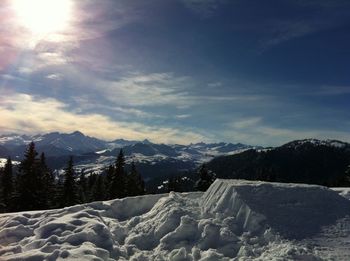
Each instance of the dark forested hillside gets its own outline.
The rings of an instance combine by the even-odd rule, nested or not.
[[[208,163],[208,168],[216,173],[218,178],[236,178],[254,180],[260,180],[282,182],[290,182],[316,184],[331,186],[348,186],[350,183],[346,171],[350,163],[350,144],[333,141],[323,142],[315,140],[304,140],[302,141],[295,141],[273,149],[260,151],[254,150],[249,150],[236,155],[219,157],[214,159]]]

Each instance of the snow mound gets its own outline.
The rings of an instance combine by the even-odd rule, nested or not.
[[[334,187],[336,188],[332,188],[332,190],[336,191],[338,194],[350,200],[350,188]]]
[[[322,227],[333,223],[337,220],[350,214],[350,202],[333,191],[325,187],[312,185],[259,182],[254,181],[238,180],[222,180],[218,179],[214,183],[203,196],[203,200],[202,209],[203,213],[220,213],[227,216],[234,216],[243,230],[253,232],[268,226],[286,238],[299,239],[311,236],[319,232]]]
[[[349,249],[350,220],[347,216],[350,202],[333,191],[318,186],[223,180],[216,180],[206,193],[197,192],[189,193],[173,193],[158,195],[150,195],[92,203],[54,210],[13,213],[0,215],[0,260],[175,260],[323,260],[319,257],[334,254],[339,249]],[[333,234],[335,241],[340,243],[339,248],[334,243],[327,252],[327,241],[322,237]],[[350,253],[343,251],[336,260],[349,260]],[[313,234],[317,234],[317,240],[312,241]],[[315,242],[323,247],[319,251]],[[337,223],[340,218],[342,223]]]

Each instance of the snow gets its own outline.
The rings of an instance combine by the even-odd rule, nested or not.
[[[349,188],[335,187],[337,188],[332,188],[332,190],[336,191],[338,194],[350,200],[350,188]]]
[[[8,158],[0,158],[0,168],[2,168],[6,165],[7,159]],[[20,163],[21,162],[17,161],[12,160],[12,164],[15,165],[19,165]]]
[[[309,139],[305,139],[301,140],[296,140],[283,145],[284,146],[292,148],[296,148],[303,145],[308,143],[312,144],[316,146],[328,146],[340,148],[345,148],[349,147],[349,143],[344,142],[336,140],[326,139],[327,140]]]
[[[61,209],[41,211],[0,214],[0,260],[177,260],[350,260],[350,201],[338,194],[342,194],[346,189],[331,190],[320,186],[258,182],[238,180],[216,180],[207,192],[177,193],[150,195],[79,205]]]

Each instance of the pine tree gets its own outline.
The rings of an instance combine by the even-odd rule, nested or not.
[[[177,182],[175,177],[172,177],[168,179],[167,187],[167,191],[169,192],[173,192],[172,191],[174,192],[177,191]]]
[[[78,188],[79,200],[81,203],[85,203],[88,202],[88,197],[87,182],[84,169],[83,171],[82,169],[81,172],[78,183]]]
[[[109,193],[112,199],[113,198],[121,198],[126,196],[126,189],[125,191],[126,183],[126,177],[124,168],[125,162],[124,154],[123,153],[122,149],[121,149],[118,156],[116,160],[115,167],[114,177],[113,177]]]
[[[55,207],[55,180],[54,176],[52,172],[48,167],[46,163],[46,158],[44,153],[41,153],[40,157],[39,170],[39,177],[41,180],[41,189],[40,193],[41,193],[42,208],[46,209],[47,208],[51,208]]]
[[[93,197],[93,188],[96,182],[97,176],[96,174],[95,176],[95,173],[90,172],[87,179],[87,187],[86,192],[87,202],[90,202],[94,200]]]
[[[96,178],[95,183],[92,189],[92,200],[95,201],[101,201],[105,199],[105,191],[104,180],[102,175],[96,175]]]
[[[203,164],[199,169],[198,173],[199,175],[199,179],[196,183],[195,185],[195,189],[201,191],[206,191],[209,187],[214,181],[215,180],[215,176],[214,173],[210,172],[207,168],[205,164]]]
[[[61,200],[61,205],[62,207],[67,206],[71,206],[79,203],[77,191],[77,185],[75,179],[75,174],[73,166],[73,159],[72,155],[69,159],[67,166],[65,170],[64,178],[62,195]]]
[[[56,182],[55,181],[54,193],[53,197],[54,199],[53,203],[52,208],[61,208],[63,205],[62,201],[63,189],[63,184],[64,180],[58,174],[58,178]]]
[[[134,162],[132,162],[131,167],[131,169],[129,174],[127,177],[127,187],[126,185],[127,194],[128,196],[132,196],[143,195],[145,192],[145,185],[143,180],[141,176],[138,172],[137,170]]]
[[[19,171],[17,179],[17,184],[15,198],[16,206],[16,210],[35,210],[40,208],[41,202],[39,189],[41,182],[40,178],[38,176],[38,166],[36,158],[37,154],[35,149],[35,145],[32,141],[28,146],[28,147],[25,153],[24,158],[19,167]]]
[[[13,177],[12,162],[10,157],[9,156],[3,170],[1,182],[2,188],[1,193],[2,191],[2,198],[5,212],[6,211],[10,211],[11,207],[12,200],[13,186]]]
[[[114,166],[112,165],[110,165],[106,171],[106,178],[104,179],[105,181],[105,188],[107,192],[106,195],[106,199],[111,199],[114,197],[110,194],[111,190],[111,186],[114,178],[115,170]]]

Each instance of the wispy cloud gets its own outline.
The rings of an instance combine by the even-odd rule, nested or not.
[[[67,110],[68,106],[63,103],[51,98],[44,98],[29,96],[31,95],[17,93],[17,94],[10,95],[0,101],[0,112],[2,119],[0,126],[1,133],[8,132],[33,133],[55,131],[70,132],[76,130],[80,130],[89,135],[107,139],[123,138],[128,139],[143,139],[147,138],[155,142],[172,143],[178,143],[182,144],[197,141],[208,140],[205,136],[190,130],[151,126],[136,122],[128,122],[116,121],[105,115],[95,113],[87,114],[81,114]],[[25,119],[22,115],[26,115]]]
[[[210,87],[215,87],[213,88],[218,87],[222,86],[222,82],[218,81],[216,82],[212,82],[208,83],[209,88]]]
[[[261,44],[262,50],[268,49],[268,48],[279,44],[311,33],[316,32],[322,29],[329,24],[324,24],[324,21],[311,21],[313,22],[307,21],[275,21],[273,28],[274,28],[270,35],[268,39],[261,40]]]
[[[338,95],[350,94],[350,86],[322,86],[319,91],[315,92],[314,93],[314,94],[319,95],[333,96]]]
[[[99,110],[103,110],[109,112],[112,114],[118,113],[118,117],[123,118],[130,119],[130,117],[134,117],[143,119],[162,118],[164,117],[158,114],[149,112],[133,107],[119,106],[117,106],[112,104],[108,104],[91,100],[89,97],[83,96],[76,96],[78,97],[73,97],[73,99],[79,112],[89,111],[94,110],[94,111]]]
[[[239,93],[235,94],[223,94],[219,91],[214,90],[209,93],[197,92],[192,92],[196,86],[196,80],[187,76],[176,76],[172,73],[153,73],[149,74],[135,73],[124,77],[117,81],[101,81],[97,83],[95,88],[97,92],[102,92],[106,98],[119,104],[125,104],[133,106],[175,106],[178,108],[187,108],[191,106],[204,104],[208,102],[215,103],[225,102],[256,101],[267,98],[263,95],[254,94],[243,94]]]
[[[219,7],[221,5],[228,1],[226,0],[182,0],[185,6],[197,14],[204,18],[207,18],[213,16]]]
[[[290,4],[295,8],[299,8],[301,14],[307,11],[308,15],[307,16],[301,15],[297,15],[292,18],[275,18],[270,20],[265,24],[265,28],[269,28],[266,32],[266,36],[260,41],[261,45],[261,52],[274,46],[291,40],[339,26],[347,22],[348,16],[347,10],[349,9],[350,5],[349,1],[313,0],[306,1],[302,0],[298,1],[290,1]]]
[[[180,119],[186,119],[191,117],[191,114],[179,114],[181,115],[176,115],[175,118]]]
[[[250,144],[255,144],[268,146],[275,145],[281,145],[292,140],[309,138],[328,139],[337,139],[346,141],[350,141],[350,134],[344,131],[338,131],[330,129],[312,129],[278,127],[265,123],[262,117],[250,117],[252,118],[240,119],[225,124],[227,128],[224,132],[224,134],[229,140],[233,140],[243,142]]]
[[[254,127],[255,126],[262,121],[262,118],[260,117],[251,117],[253,118],[241,119],[237,120],[239,121],[235,121],[229,124],[234,128],[237,129],[245,129],[250,127]]]
[[[50,74],[46,76],[47,79],[54,80],[62,80],[63,76],[62,74]]]
[[[146,106],[169,105],[187,105],[189,101],[188,97],[188,93],[186,89],[190,87],[191,83],[189,78],[185,77],[176,77],[171,73],[160,73],[142,74],[138,73],[123,77],[117,81],[102,81],[99,83],[97,88],[104,94],[106,98],[119,104],[123,104],[135,106]]]

